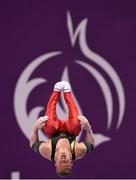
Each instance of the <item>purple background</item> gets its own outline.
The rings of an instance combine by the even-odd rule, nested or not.
[[[42,76],[46,76],[48,82],[35,89],[32,93],[28,103],[28,112],[33,106],[46,104],[55,82],[59,81],[64,67],[68,64],[71,84],[82,109],[84,114],[90,119],[95,133],[100,132],[110,136],[112,140],[97,147],[94,152],[83,159],[75,162],[72,174],[69,178],[136,178],[136,153],[135,126],[136,128],[135,115],[136,85],[135,81],[136,73],[135,69],[136,65],[136,40],[135,36],[136,30],[136,18],[135,1],[92,1],[81,1],[83,0],[67,1],[28,0],[30,1],[23,0],[19,1],[15,0],[11,1],[4,0],[0,2],[0,79],[1,85],[0,89],[1,95],[0,104],[1,104],[0,147],[0,178],[9,178],[12,171],[20,171],[21,178],[57,178],[53,164],[34,153],[29,147],[28,141],[18,126],[14,112],[13,105],[13,96],[17,80],[26,66],[35,58],[48,52],[61,50],[64,54],[42,65],[34,72],[33,77]],[[125,89],[126,101],[126,108],[123,122],[120,128],[116,131],[115,127],[118,111],[118,106],[116,94],[114,88],[112,89],[114,97],[114,115],[112,127],[108,132],[106,128],[106,111],[103,96],[95,80],[83,69],[74,63],[74,59],[80,59],[87,62],[87,59],[82,55],[77,41],[75,47],[71,47],[69,36],[66,24],[66,13],[69,9],[71,13],[75,29],[81,20],[88,17],[87,34],[87,41],[91,49],[106,59],[114,68],[118,73]],[[110,87],[114,86],[109,80]]]

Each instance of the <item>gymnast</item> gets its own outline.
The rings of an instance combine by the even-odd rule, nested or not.
[[[35,123],[32,128],[32,131],[30,139],[30,146],[34,151],[38,153],[46,159],[51,160],[49,161],[54,161],[55,166],[57,175],[60,176],[65,176],[70,175],[74,161],[82,158],[87,154],[93,150],[95,146],[95,141],[92,129],[86,117],[82,115],[79,115],[79,113],[75,103],[71,92],[71,88],[70,84],[66,81],[62,81],[56,83],[52,94],[47,105],[47,110],[46,108],[45,116],[40,117]],[[57,104],[59,100],[61,93],[63,93],[69,111],[67,120],[61,120],[57,118],[56,107]],[[86,133],[84,142],[80,142],[76,141],[76,136],[78,136],[81,130],[82,128]],[[41,141],[39,139],[38,134],[38,130],[39,130],[42,129],[44,133],[48,138],[47,142]]]

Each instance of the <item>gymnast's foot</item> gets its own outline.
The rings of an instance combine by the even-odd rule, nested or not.
[[[54,86],[54,91],[62,92],[61,91],[67,92],[71,92],[71,88],[70,84],[66,81],[59,81],[61,82],[57,82]]]
[[[59,82],[57,82],[54,86],[54,91],[58,91],[59,92],[63,91],[64,87],[63,81]]]
[[[71,92],[71,87],[69,83],[70,82],[64,81],[62,81],[64,86],[63,91],[66,92]]]

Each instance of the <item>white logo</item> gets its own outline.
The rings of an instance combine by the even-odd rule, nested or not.
[[[27,112],[27,103],[29,96],[35,87],[43,83],[47,83],[47,79],[39,77],[34,79],[30,79],[33,72],[44,62],[50,60],[50,61],[57,56],[59,56],[64,52],[60,51],[54,51],[56,52],[51,52],[44,54],[37,58],[32,61],[24,70],[18,80],[16,85],[14,97],[14,108],[17,121],[20,128],[26,137],[29,138],[30,136],[32,126],[38,117],[40,112],[45,108],[41,106],[40,107],[36,107],[31,110],[29,114]],[[73,27],[71,16],[69,12],[67,14],[67,24],[69,35],[70,35],[71,45],[74,46],[78,37],[79,40],[79,46],[81,51],[86,58],[91,62],[91,61],[101,68],[110,78],[116,90],[119,106],[119,111],[117,123],[116,128],[118,129],[122,123],[123,117],[125,110],[125,96],[123,86],[119,77],[117,73],[111,65],[102,57],[91,50],[88,46],[86,38],[87,19],[82,20],[74,32]],[[81,60],[77,59],[75,61],[78,65],[87,70],[89,74],[93,76],[98,84],[103,94],[104,99],[106,104],[107,114],[107,129],[109,130],[111,127],[113,115],[113,99],[111,89],[103,75],[95,68],[91,65]],[[96,144],[97,145],[110,140],[110,138],[100,133],[101,134],[95,134]],[[61,80],[65,80],[69,81],[69,75],[67,69],[67,65],[62,74]],[[57,110],[58,114],[63,118],[66,114],[66,111],[63,110],[59,104]],[[82,112],[79,103],[74,95],[76,102],[81,114]],[[45,138],[41,132],[40,134],[40,139]],[[65,105],[64,99],[62,100],[63,106]],[[81,134],[80,134],[77,139],[79,139]]]

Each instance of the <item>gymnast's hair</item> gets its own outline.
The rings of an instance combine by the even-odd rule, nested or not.
[[[69,176],[71,173],[71,168],[68,172],[68,170],[65,170],[60,172],[56,171],[56,174],[60,177]]]

